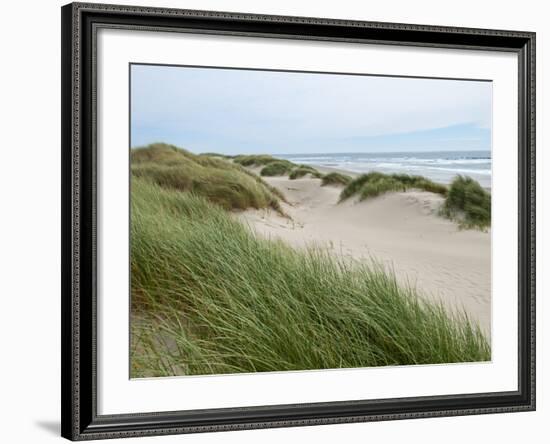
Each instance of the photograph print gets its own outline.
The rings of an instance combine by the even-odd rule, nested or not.
[[[485,362],[491,360],[491,214],[492,82],[478,79],[450,79],[143,64],[130,64],[130,371],[131,378],[297,371]]]

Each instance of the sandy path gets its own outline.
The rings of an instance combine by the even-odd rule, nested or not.
[[[400,281],[415,286],[428,297],[442,300],[449,309],[464,308],[471,318],[477,320],[486,333],[490,333],[491,317],[491,281],[490,234],[474,230],[459,230],[456,224],[437,216],[437,210],[443,200],[441,196],[423,191],[412,191],[387,194],[364,202],[347,201],[337,205],[341,188],[329,186],[320,187],[320,179],[305,178],[292,181],[285,177],[265,178],[284,193],[291,205],[284,204],[285,210],[293,220],[286,219],[269,210],[249,210],[237,216],[262,236],[281,239],[296,247],[311,245],[330,249],[337,253],[360,260],[371,256],[394,268]]]

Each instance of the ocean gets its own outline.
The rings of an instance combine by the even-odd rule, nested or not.
[[[316,165],[322,167],[328,167],[358,173],[364,173],[372,171],[378,171],[384,173],[404,173],[424,176],[436,182],[447,184],[451,182],[456,175],[466,175],[478,181],[483,187],[491,188],[491,151],[441,151],[439,152],[402,152],[380,153],[333,153],[311,154],[279,154],[274,157],[284,158],[299,164]]]

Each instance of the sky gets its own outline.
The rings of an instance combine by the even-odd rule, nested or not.
[[[279,154],[483,150],[491,150],[492,82],[334,74],[301,73],[251,70],[143,65],[131,65],[131,147],[137,147],[156,142],[170,143],[194,152],[216,152],[224,154],[253,154],[260,153]]]

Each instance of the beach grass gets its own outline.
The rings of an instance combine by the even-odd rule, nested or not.
[[[343,186],[347,186],[353,179],[351,176],[344,174],[336,172],[332,172],[327,174],[322,177],[322,186],[331,185]]]
[[[309,174],[311,177],[320,178],[324,175],[310,165],[296,164],[288,160],[273,157],[270,155],[237,155],[232,158],[234,162],[245,167],[263,167],[260,171],[260,176],[279,176],[288,175],[291,180],[301,178]]]
[[[249,208],[263,208],[270,207],[280,212],[280,200],[281,194],[256,175],[252,174],[242,167],[222,158],[203,155],[197,155],[171,145],[159,143],[131,150],[131,169],[133,177],[147,179],[164,188],[194,193],[226,209],[235,210],[243,210]]]
[[[386,174],[378,172],[372,172],[361,175],[349,182],[342,192],[340,198],[341,201],[357,195],[361,201],[370,198],[375,197],[387,192],[396,191],[405,191],[412,188],[419,189],[440,194],[445,196],[447,192],[447,188],[443,185],[435,183],[425,177],[421,176],[402,174]]]
[[[260,238],[232,216],[225,205],[219,205],[199,188],[164,186],[153,177],[133,172],[131,192],[131,284],[132,342],[131,377],[140,377],[275,371],[487,361],[490,357],[490,346],[478,327],[463,314],[450,315],[440,304],[428,303],[413,289],[399,286],[393,272],[375,263],[359,263],[337,258],[320,249],[296,250],[282,242]]]
[[[289,175],[289,179],[293,180],[301,178],[309,174],[312,177],[317,178],[321,178],[323,175],[317,170],[314,167],[306,165],[298,165],[291,171]]]
[[[293,165],[291,162],[284,160],[276,160],[266,164],[261,170],[260,173],[261,176],[280,176],[288,174],[293,169]]]
[[[449,188],[446,200],[442,209],[443,214],[449,218],[458,220],[461,226],[465,228],[472,228],[487,229],[491,224],[491,194],[481,187],[479,183],[469,177],[459,175],[454,179]]]

